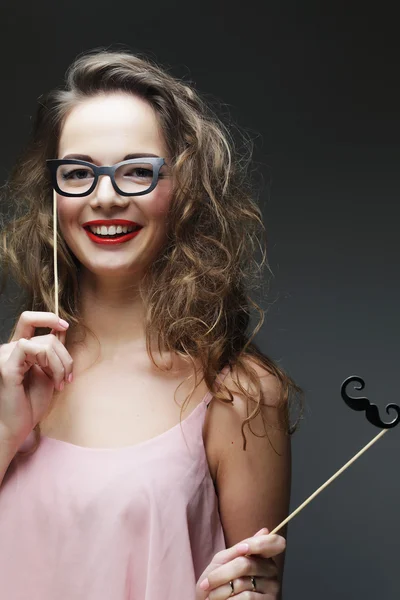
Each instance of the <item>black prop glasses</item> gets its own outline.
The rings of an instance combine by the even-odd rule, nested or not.
[[[111,166],[98,166],[86,161],[75,159],[47,159],[46,163],[50,171],[53,187],[60,195],[71,197],[79,197],[86,196],[92,193],[96,187],[100,175],[108,175],[116,192],[123,196],[138,196],[150,193],[157,185],[159,179],[166,176],[160,172],[161,167],[166,164],[164,158],[154,157],[140,157],[123,161]]]

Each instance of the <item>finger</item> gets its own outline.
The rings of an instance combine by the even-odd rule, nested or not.
[[[59,319],[55,313],[40,311],[24,311],[20,316],[13,337],[10,341],[17,341],[21,338],[29,339],[35,336],[35,328],[42,327],[46,327],[53,328],[58,331],[64,331],[67,329],[61,325]]]
[[[74,362],[69,352],[65,346],[65,343],[67,332],[59,332],[60,337],[59,341],[55,343],[55,350],[57,353],[64,366],[65,372],[65,381],[68,381],[69,376],[72,374]]]
[[[256,536],[262,534],[268,534],[269,532],[269,530],[268,529],[264,527],[265,528],[263,528],[253,535]]]
[[[242,541],[250,546],[246,555],[250,555],[257,554],[265,558],[271,558],[283,552],[286,547],[286,539],[280,535],[274,534],[265,534],[267,535],[260,534],[260,535],[252,537]]]
[[[221,565],[225,564],[239,556],[254,554],[260,554],[266,558],[268,558],[280,553],[286,548],[286,539],[276,534],[269,534],[265,535],[261,534],[258,536],[248,538],[233,546],[219,552],[215,555],[211,564],[215,568]],[[265,552],[260,552],[260,547],[266,545],[270,547]]]
[[[65,347],[66,336],[66,332],[65,330],[61,331],[57,331],[57,330],[53,328],[50,333],[53,334]]]
[[[211,564],[215,568],[221,565],[225,564],[239,556],[242,556],[250,551],[250,546],[246,541],[246,540],[234,546],[230,547],[215,554]]]
[[[234,593],[235,597],[240,594],[239,598],[241,597],[241,593],[251,591],[253,590],[251,579],[248,576],[230,579],[227,584],[220,585],[215,593],[216,594],[221,594],[219,598],[228,598],[232,593],[232,588],[229,582],[232,581],[234,588]],[[281,587],[279,581],[275,578],[256,576],[256,587],[255,594],[265,594],[268,599],[277,598]],[[211,600],[211,595],[205,600]]]
[[[266,537],[265,535],[261,534],[258,537],[256,533],[257,542],[254,537],[255,536],[245,539],[237,544],[219,552],[215,555],[212,564],[216,566],[220,565],[225,564],[237,557],[246,554],[256,554],[260,551],[253,552],[256,548],[255,544],[258,543],[260,539]],[[272,538],[268,540],[269,544],[271,540],[276,543],[276,540],[282,536],[275,535],[274,533],[271,537],[268,533],[268,538]],[[286,546],[286,541],[283,537],[282,540]]]
[[[63,344],[65,341],[66,333],[61,331],[60,336],[60,340],[57,339],[53,341],[52,347],[63,368],[65,382],[68,382],[68,377],[72,374],[73,366],[73,360],[71,356],[68,351]],[[42,369],[50,376],[52,374],[47,372],[46,368]],[[62,377],[59,383],[62,384]],[[49,357],[47,355],[47,360]]]
[[[278,574],[277,566],[273,563],[272,559],[259,558],[257,557],[239,556],[228,563],[220,566],[207,575],[209,585],[208,592],[214,589],[218,588],[227,584],[235,579],[248,577],[252,576],[257,577],[264,577],[272,579],[276,579]]]
[[[46,374],[53,380],[56,387],[60,388],[61,383],[64,378],[65,372],[63,364],[55,350],[50,345],[44,346],[31,340],[21,338],[16,344],[7,362],[14,368],[8,369],[11,382],[16,375],[18,379],[16,383],[20,384],[27,369],[24,363],[33,364],[38,364]],[[47,359],[47,366],[43,367],[46,363]]]
[[[65,368],[61,359],[57,352],[54,348],[46,348],[46,358],[48,363],[47,367],[42,369],[49,377],[53,379],[55,386],[60,392],[65,379]]]
[[[41,350],[35,354],[36,360],[36,364],[38,364],[42,369],[44,371],[48,374],[48,361],[46,352],[44,348],[41,349],[43,350]]]

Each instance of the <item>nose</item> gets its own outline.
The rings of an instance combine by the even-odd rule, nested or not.
[[[119,195],[112,185],[111,176],[104,174],[100,175],[95,189],[91,195],[93,197],[90,203],[93,206],[100,204],[103,206],[110,205],[126,206],[125,205],[129,204],[130,198],[128,197]]]

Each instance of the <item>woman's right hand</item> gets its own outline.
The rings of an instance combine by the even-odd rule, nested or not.
[[[55,387],[60,390],[65,382],[72,373],[73,360],[65,347],[66,328],[62,326],[56,314],[51,312],[24,311],[20,316],[15,332],[11,342],[0,346],[0,442],[5,442],[17,450],[44,415],[49,406]],[[33,337],[37,327],[50,327],[50,334]]]

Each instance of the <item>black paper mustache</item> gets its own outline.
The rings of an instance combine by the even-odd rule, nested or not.
[[[386,406],[385,410],[389,415],[391,408],[398,414],[391,422],[387,423],[381,420],[379,413],[379,410],[376,404],[371,403],[366,397],[355,398],[347,394],[346,388],[350,382],[359,382],[361,387],[355,387],[355,389],[361,390],[364,388],[365,384],[364,380],[360,377],[356,376],[350,376],[342,383],[341,392],[342,397],[346,404],[352,409],[356,411],[365,411],[366,419],[372,424],[380,428],[388,429],[396,426],[400,420],[400,408],[397,404],[391,403]]]

